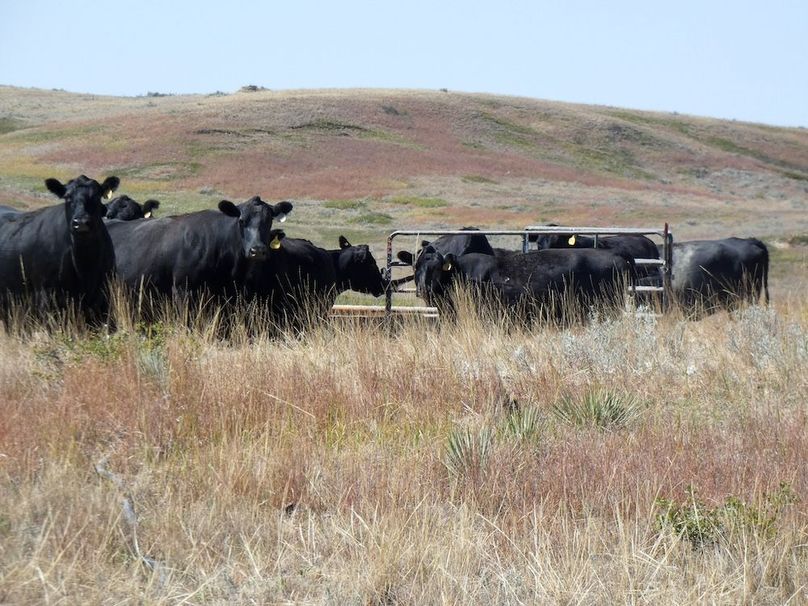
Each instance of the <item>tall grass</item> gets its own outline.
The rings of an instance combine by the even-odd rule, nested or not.
[[[752,308],[691,323],[674,316],[659,319],[616,316],[570,327],[516,325],[461,310],[455,323],[402,322],[392,334],[371,324],[311,324],[303,330],[279,330],[260,319],[223,337],[209,316],[179,309],[146,326],[118,312],[115,332],[68,324],[0,334],[0,601],[15,603],[623,603],[799,603],[807,598],[808,428],[804,394],[808,392],[808,314],[802,301],[772,309]],[[744,512],[777,511],[763,533],[746,523],[700,547],[660,521],[660,503],[686,504],[692,486],[705,512],[742,502]],[[573,422],[555,412],[566,397],[580,403],[587,394],[606,394],[634,413],[602,430],[598,422]],[[782,483],[795,498],[766,509]]]

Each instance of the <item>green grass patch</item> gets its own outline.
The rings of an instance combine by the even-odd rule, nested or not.
[[[496,181],[480,175],[466,175],[462,177],[462,181],[466,183],[481,184],[498,184],[498,182]]]
[[[760,506],[745,502],[736,496],[727,497],[722,505],[711,507],[700,500],[692,486],[688,488],[686,499],[681,502],[672,499],[658,498],[655,504],[657,508],[656,523],[657,529],[670,531],[687,540],[695,547],[709,546],[740,532],[747,533],[769,539],[773,538],[777,532],[776,521],[785,507],[799,500],[789,484],[782,482],[776,491],[764,494]]]
[[[341,132],[360,133],[368,133],[370,129],[357,125],[327,120],[316,120],[314,121],[289,127],[293,130],[313,131],[329,133]]]
[[[654,180],[655,176],[638,167],[634,156],[630,151],[623,149],[612,149],[608,151],[577,145],[569,145],[568,150],[575,160],[578,167],[585,170],[609,173],[629,178],[636,178],[646,180]]]
[[[365,213],[349,220],[350,223],[358,223],[376,225],[389,225],[394,220],[391,216],[384,213],[374,212],[368,212],[370,213]]]
[[[449,205],[448,202],[440,198],[434,197],[399,196],[397,196],[386,200],[390,203],[400,205],[411,206],[419,208],[434,208],[445,207]]]
[[[802,181],[808,181],[808,174],[795,172],[790,170],[784,170],[779,173],[790,179]]]
[[[378,129],[365,127],[359,125],[330,120],[317,120],[289,127],[289,131],[299,133],[309,133],[317,135],[340,136],[354,137],[379,141],[420,148],[412,143],[393,133]]]
[[[741,155],[748,155],[754,157],[762,155],[757,152],[739,145],[728,139],[716,136],[704,138],[703,141],[709,145],[729,153],[733,153]]]
[[[535,148],[536,146],[534,139],[537,133],[531,128],[499,117],[489,112],[482,112],[479,117],[492,128],[495,141],[500,144],[525,148]]]
[[[25,128],[25,124],[20,121],[5,117],[0,117],[0,135],[4,134]]]
[[[688,136],[692,136],[689,125],[680,119],[672,118],[655,117],[633,113],[625,111],[608,111],[606,114],[615,118],[636,124],[650,126],[657,128],[661,126]]]
[[[366,207],[366,202],[359,200],[328,200],[323,203],[323,207],[326,208],[342,210],[353,210]]]
[[[113,170],[111,174],[115,174],[123,179],[155,181],[171,181],[175,179],[187,178],[196,175],[202,167],[202,164],[198,162],[173,162],[139,166],[135,166],[121,167]]]

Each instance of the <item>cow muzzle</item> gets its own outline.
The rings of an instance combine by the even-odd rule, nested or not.
[[[74,218],[71,222],[71,231],[74,233],[85,233],[90,230],[90,226],[89,221]]]
[[[267,247],[263,245],[252,246],[249,250],[249,255],[248,255],[251,260],[264,260],[267,255]]]

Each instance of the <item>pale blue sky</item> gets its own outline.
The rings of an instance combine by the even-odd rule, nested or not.
[[[445,1],[400,0],[396,2],[285,0],[281,2],[136,0],[0,0],[0,84],[118,95],[141,95],[150,91],[172,93],[232,92],[249,83],[273,89],[358,87],[436,89],[517,95],[544,99],[666,111],[792,126],[808,126],[808,0],[683,0],[664,2],[623,0]]]

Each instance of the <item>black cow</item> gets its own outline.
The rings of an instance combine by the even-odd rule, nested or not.
[[[769,261],[768,250],[764,243],[757,239],[728,238],[720,240],[674,242],[672,253],[672,273],[671,284],[674,297],[686,312],[698,314],[722,308],[732,309],[743,303],[755,303],[760,299],[761,291],[765,292],[765,302],[769,303],[768,279]]]
[[[376,261],[367,245],[352,246],[344,236],[339,236],[339,249],[326,250],[305,239],[285,238],[280,247],[270,252],[269,261],[262,267],[261,286],[256,289],[261,290],[265,296],[271,299],[271,307],[276,318],[299,324],[302,320],[315,320],[325,317],[339,294],[347,290],[352,290],[370,294],[377,297],[384,294],[387,284]]]
[[[484,234],[476,233],[479,229],[475,227],[465,227],[461,230],[471,232],[467,234],[444,235],[431,242],[422,241],[422,251],[429,245],[434,249],[445,255],[452,254],[458,256],[471,253],[477,253],[491,255],[495,255],[496,251],[491,245],[487,238]]]
[[[266,260],[269,245],[273,242],[272,225],[274,219],[283,220],[292,209],[292,204],[286,201],[270,206],[257,196],[237,206],[226,200],[219,202],[218,211],[208,210],[164,218],[129,221],[109,221],[108,227],[116,252],[118,274],[125,284],[136,290],[141,288],[163,295],[197,296],[206,293],[217,298],[220,302],[231,297],[243,295],[249,272],[255,270],[255,264]]]
[[[458,256],[465,254],[476,253],[494,256],[506,256],[518,252],[505,249],[492,247],[485,234],[477,233],[480,228],[472,227],[464,227],[460,229],[471,233],[466,234],[451,234],[441,236],[431,242],[423,240],[415,258],[411,253],[403,251],[398,255],[400,259],[408,259],[407,263],[414,267],[418,255],[429,247],[444,255],[451,254]],[[412,280],[416,276],[412,275],[392,281],[394,287]]]
[[[127,195],[122,195],[111,200],[107,205],[107,211],[106,218],[110,220],[116,219],[126,221],[152,217],[153,211],[159,208],[160,203],[158,200],[150,199],[141,204]]]
[[[604,250],[548,250],[498,255],[471,253],[460,255],[442,253],[431,245],[427,245],[414,260],[409,252],[398,252],[398,259],[410,263],[414,261],[416,292],[430,304],[449,312],[453,309],[452,288],[455,283],[473,286],[472,291],[484,303],[492,302],[509,308],[523,306],[531,316],[536,312],[555,319],[571,319],[582,314],[591,305],[618,305],[622,300],[625,283],[632,266],[632,259]]]
[[[104,319],[108,310],[108,300],[105,283],[113,272],[115,263],[113,246],[103,220],[106,210],[102,200],[119,186],[118,177],[108,177],[102,184],[83,175],[64,184],[53,178],[44,181],[48,189],[65,203],[28,212],[14,212],[0,215],[0,307],[6,312],[11,301],[30,298],[37,310],[45,311],[50,304],[62,309],[73,303],[78,305],[86,319],[92,321]]]
[[[602,236],[597,237],[597,248],[609,250],[623,256],[629,256],[633,259],[660,259],[659,250],[656,244],[644,235],[634,234],[618,234],[620,235]],[[538,250],[573,248],[583,248],[588,249],[595,248],[596,238],[591,236],[575,234],[530,234],[528,238],[530,242],[535,242]],[[649,266],[641,265],[636,267],[637,276],[642,277],[658,274],[658,266]],[[555,226],[551,224],[547,226]]]

